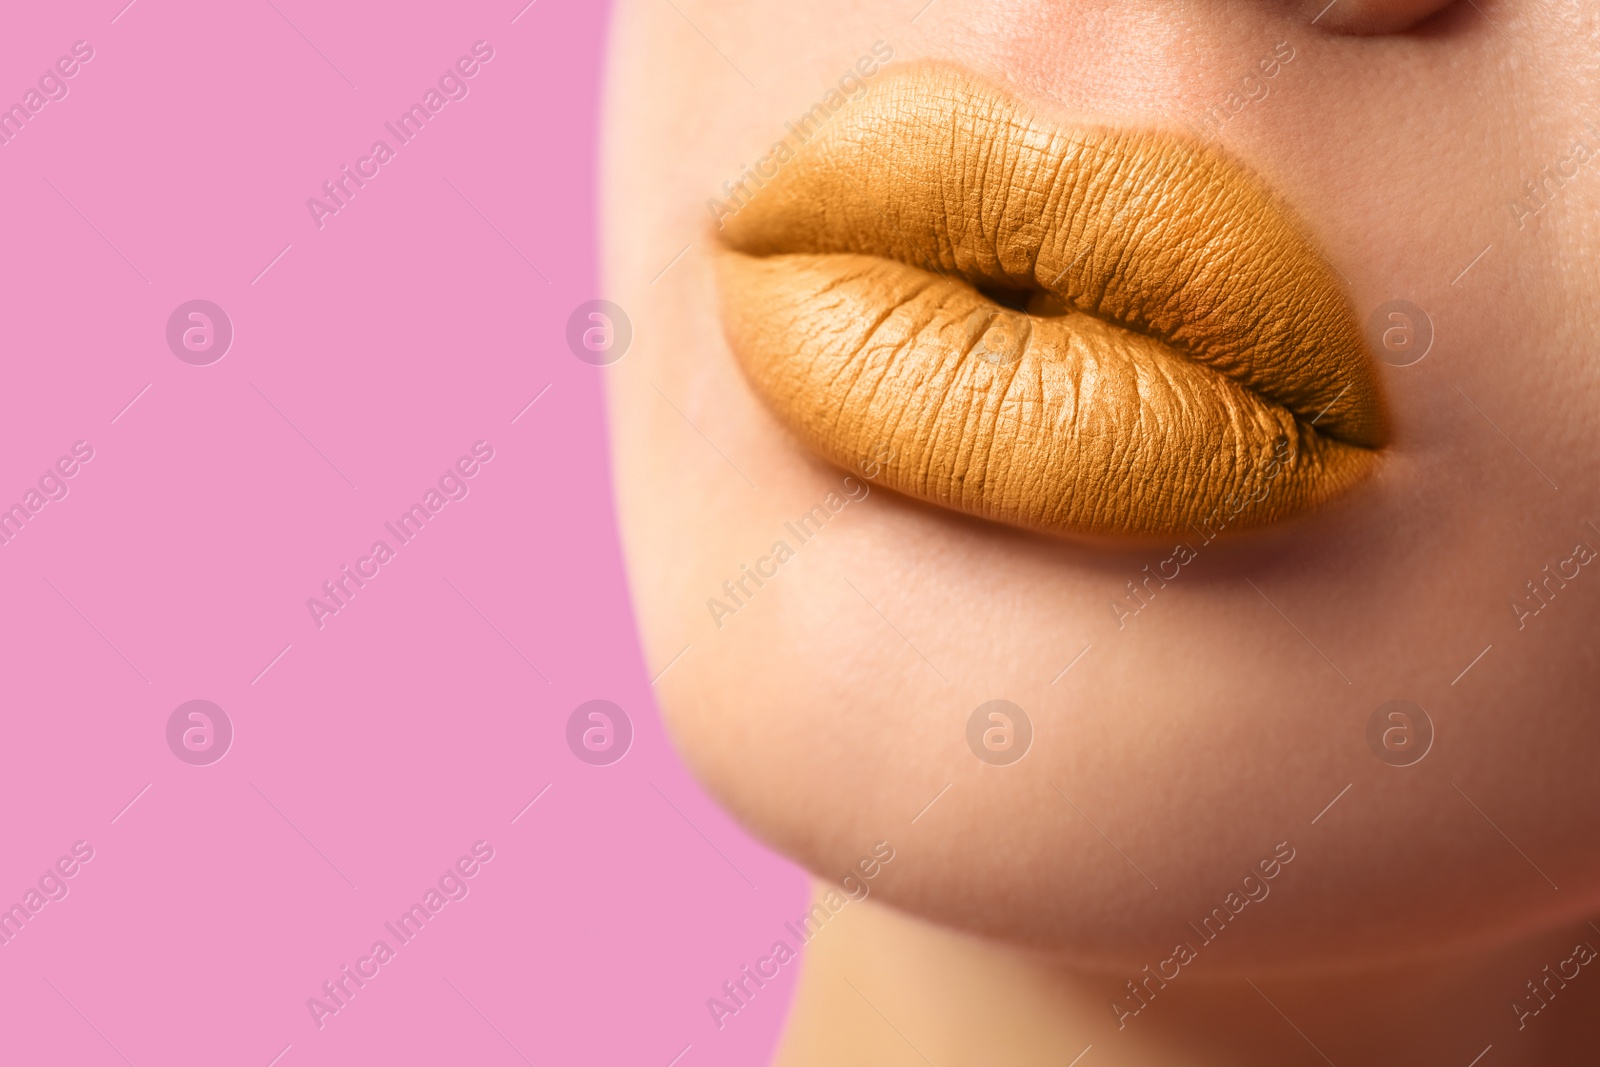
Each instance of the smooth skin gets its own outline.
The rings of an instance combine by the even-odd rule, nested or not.
[[[1600,1039],[1600,967],[1552,980],[1583,941],[1600,948],[1600,719],[1600,566],[1600,429],[1600,5],[1523,0],[1333,4],[1111,0],[1058,3],[759,3],[623,0],[614,19],[604,163],[605,294],[633,317],[634,345],[607,374],[623,544],[652,674],[690,646],[656,685],[671,732],[696,775],[753,833],[824,878],[886,839],[897,857],[810,945],[779,1063],[790,1065],[1041,1063],[1122,1064],[1462,1064],[1502,1065],[1583,1063]],[[723,337],[714,262],[714,199],[882,40],[898,62],[956,63],[1067,123],[1179,131],[1211,117],[1218,147],[1261,177],[1303,222],[1362,320],[1395,298],[1424,309],[1434,341],[1420,362],[1378,367],[1392,427],[1379,469],[1355,492],[1286,524],[1221,536],[1178,565],[1172,549],[1033,534],[893,494],[867,457],[848,472],[812,454],[762,402]],[[1155,968],[1284,841],[1296,857],[1134,1016],[1126,983]],[[1028,755],[1007,767],[981,761],[967,743],[968,716],[994,698],[1021,706],[1035,729]],[[1368,747],[1368,720],[1391,699],[1425,708],[1436,736],[1420,763],[1393,767]],[[1258,64],[1286,40],[1295,55],[1265,79]],[[803,543],[785,525],[822,507]]]

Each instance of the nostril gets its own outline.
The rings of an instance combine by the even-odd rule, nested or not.
[[[1452,5],[1458,0],[1330,0],[1297,0],[1297,6],[1307,13],[1317,27],[1332,33],[1355,35],[1376,35],[1396,33],[1409,29]]]

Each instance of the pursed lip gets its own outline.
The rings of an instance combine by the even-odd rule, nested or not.
[[[881,482],[911,496],[986,518],[1066,534],[1165,534],[1227,515],[1234,526],[1266,524],[1318,505],[1372,473],[1385,435],[1385,414],[1372,363],[1330,267],[1255,175],[1204,145],[1159,131],[1062,124],[956,67],[922,64],[886,72],[855,102],[828,118],[726,221],[718,270],[725,332],[750,381],[784,423],[811,448],[846,467],[888,444],[896,457]]]

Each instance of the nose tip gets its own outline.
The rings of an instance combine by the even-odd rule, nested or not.
[[[1316,26],[1328,32],[1356,35],[1379,35],[1404,31],[1448,7],[1459,0],[1330,0],[1310,0],[1300,6],[1307,9]]]

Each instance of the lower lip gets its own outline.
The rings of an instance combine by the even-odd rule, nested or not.
[[[1086,535],[1162,535],[1191,529],[1263,525],[1319,504],[1369,475],[1378,453],[1324,436],[1279,405],[1150,338],[1084,314],[1034,315],[997,305],[970,287],[885,258],[846,254],[744,255],[728,251],[717,258],[726,334],[746,373],[790,430],[823,456],[848,467],[890,445],[897,457],[880,478],[883,485],[922,500],[1025,528]]]

